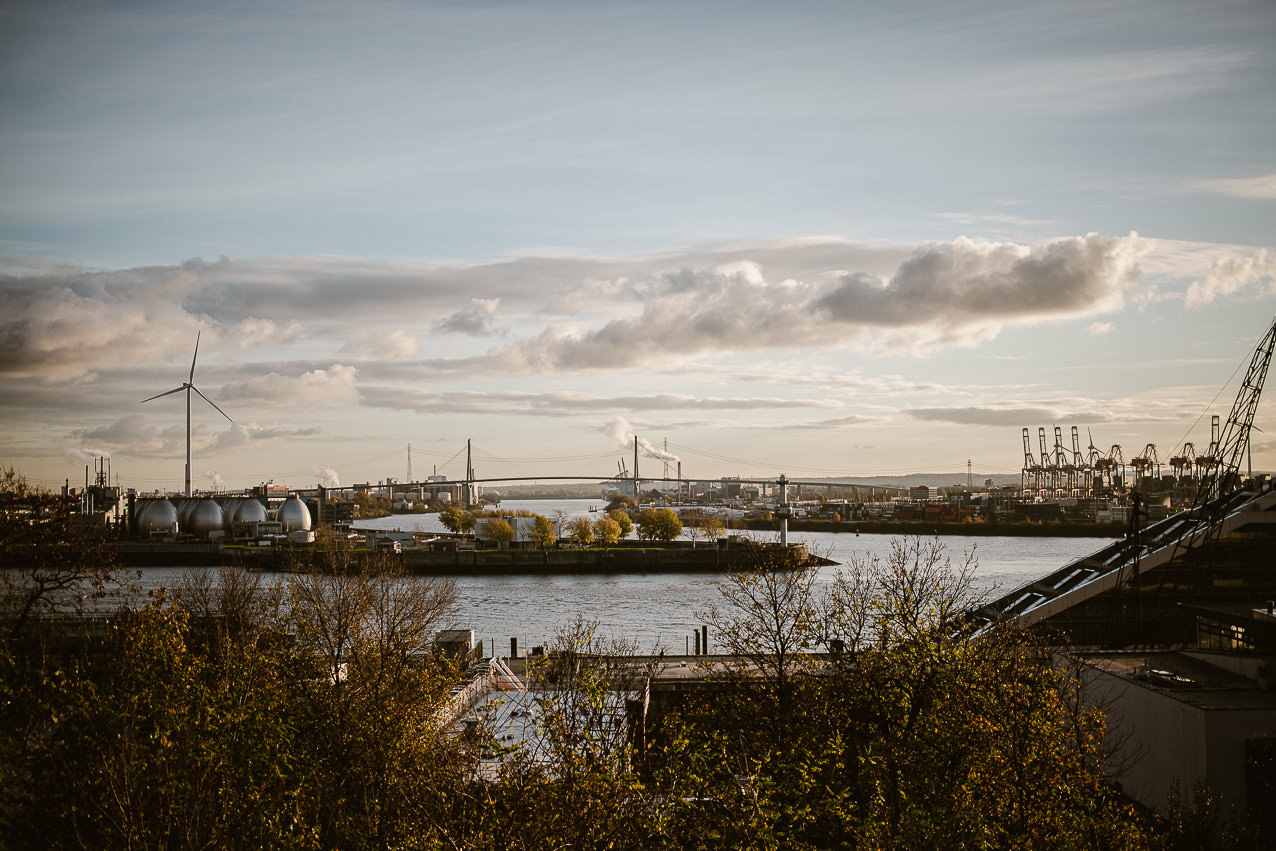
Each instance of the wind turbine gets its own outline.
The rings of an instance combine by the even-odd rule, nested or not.
[[[191,493],[191,391],[197,394],[233,424],[233,420],[193,384],[193,378],[198,351],[200,332],[197,332],[197,339],[188,381],[174,389],[142,400],[142,404],[164,396],[186,391],[186,455],[185,478],[185,496],[190,497]]]

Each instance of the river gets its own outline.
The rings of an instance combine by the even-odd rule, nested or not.
[[[549,642],[560,628],[580,615],[599,621],[601,630],[610,636],[632,638],[645,652],[660,649],[681,653],[693,628],[701,622],[695,615],[719,597],[714,574],[661,574],[455,577],[459,599],[458,626],[475,629],[476,637],[500,652],[508,652],[510,637],[519,637],[520,649]],[[1107,538],[993,537],[941,537],[954,563],[973,547],[978,566],[975,574],[980,590],[1010,589],[1111,543]],[[886,557],[896,535],[803,532],[790,534],[791,541],[806,541],[813,551],[843,565],[852,558]],[[569,516],[599,516],[589,511],[604,506],[603,500],[506,500],[499,506],[506,510],[525,509],[551,517],[557,509]],[[398,515],[355,523],[362,528],[442,531],[436,514]],[[821,568],[818,581],[829,582],[838,567]]]

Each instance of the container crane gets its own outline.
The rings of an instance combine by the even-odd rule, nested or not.
[[[1130,465],[1134,471],[1135,480],[1132,486],[1137,490],[1144,486],[1144,482],[1151,478],[1154,486],[1160,479],[1160,462],[1155,444],[1148,443],[1141,454],[1130,460]]]
[[[1196,454],[1194,444],[1190,442],[1184,442],[1181,453],[1170,457],[1169,462],[1172,473],[1181,484],[1192,477],[1196,466]]]

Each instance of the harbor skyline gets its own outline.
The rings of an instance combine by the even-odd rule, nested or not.
[[[614,474],[633,433],[682,460],[684,477],[849,475],[1015,473],[1023,462],[1020,429],[1075,425],[1102,450],[1120,443],[1129,458],[1153,442],[1165,458],[1187,441],[1208,444],[1210,413],[1225,417],[1252,347],[1276,314],[1276,109],[1270,100],[1276,15],[1266,2],[979,4],[813,4],[796,11],[723,4],[252,4],[197,8],[144,3],[10,4],[4,12],[0,136],[0,461],[51,487],[104,453],[128,487],[182,488],[185,418],[178,400],[139,401],[186,379],[199,332],[199,384],[235,422],[195,408],[191,425],[194,487],[405,479],[408,443],[418,479],[474,441],[480,475]],[[1253,468],[1276,470],[1276,407],[1259,404]]]

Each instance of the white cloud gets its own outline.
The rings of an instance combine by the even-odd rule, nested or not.
[[[357,399],[356,382],[358,371],[355,366],[335,364],[326,369],[312,369],[294,377],[274,372],[225,385],[219,395],[222,400],[268,401],[274,404],[306,404],[347,402]]]
[[[402,360],[416,356],[420,350],[419,340],[414,336],[400,329],[396,329],[381,333],[372,333],[350,341],[341,347],[338,354],[351,354],[367,356],[379,359]]]
[[[1221,258],[1214,261],[1209,274],[1203,281],[1195,281],[1188,288],[1185,298],[1185,305],[1190,308],[1200,307],[1214,303],[1218,298],[1252,290],[1254,295],[1269,295],[1276,291],[1276,257],[1266,249],[1260,249],[1254,257],[1237,257]]]
[[[1086,326],[1085,331],[1092,336],[1100,336],[1112,333],[1115,329],[1115,325],[1111,322],[1095,322]]]
[[[1196,181],[1190,185],[1200,191],[1234,197],[1256,199],[1276,199],[1276,172],[1269,174],[1246,178],[1223,178]]]
[[[293,319],[282,326],[273,320],[253,317],[243,320],[228,328],[228,336],[242,349],[253,348],[267,344],[286,344],[295,341],[302,331],[302,325]]]
[[[1054,224],[1058,221],[1054,219],[1033,219],[1005,213],[944,212],[930,214],[935,218],[957,224],[969,226],[978,225],[1003,225],[1019,227]]]

